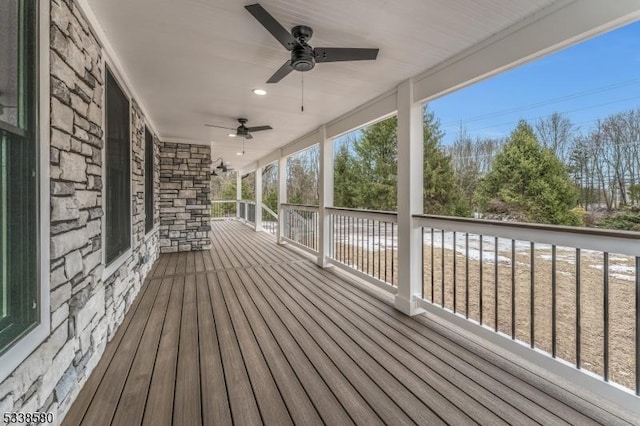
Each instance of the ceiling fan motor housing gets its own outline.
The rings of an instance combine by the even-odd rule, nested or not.
[[[291,33],[298,42],[298,45],[293,48],[291,55],[291,65],[295,70],[304,72],[313,69],[315,65],[315,57],[313,48],[306,42],[312,37],[313,29],[307,26],[300,25],[292,28]]]

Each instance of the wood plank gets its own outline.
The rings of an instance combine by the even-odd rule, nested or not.
[[[592,420],[576,410],[567,410],[567,406],[556,399],[552,398],[530,384],[508,373],[495,365],[487,359],[452,341],[443,334],[439,334],[429,327],[425,327],[421,322],[425,317],[418,317],[408,318],[364,289],[356,282],[348,282],[335,275],[312,266],[305,267],[309,274],[319,276],[327,285],[340,291],[354,303],[366,307],[368,311],[383,321],[391,327],[395,327],[398,332],[408,334],[424,346],[437,353],[450,363],[460,366],[464,364],[476,367],[481,367],[485,378],[489,378],[495,381],[491,387],[494,392],[502,392],[507,399],[517,405],[520,410],[526,410],[527,415],[544,423],[552,423],[560,413],[565,420],[572,424],[592,424]]]
[[[295,424],[316,425],[324,424],[301,383],[296,373],[292,368],[283,352],[265,322],[255,310],[254,306],[248,297],[242,284],[242,279],[248,279],[247,274],[239,275],[243,270],[228,274],[231,284],[230,288],[234,293],[255,339],[267,363],[277,387]],[[350,422],[347,416],[346,421]]]
[[[283,425],[293,423],[278,388],[263,356],[261,349],[257,343],[247,320],[231,287],[230,276],[235,275],[233,271],[226,273],[222,273],[218,275],[221,289],[231,320],[251,383],[260,411],[262,419],[266,424]]]
[[[211,271],[215,269],[215,266],[212,259],[212,251],[215,249],[210,249],[202,252],[203,254],[204,267],[204,271]]]
[[[267,345],[274,345],[273,356],[277,362],[280,356],[287,359],[296,376],[309,397],[313,398],[313,402],[324,423],[345,425],[353,423],[348,413],[339,401],[356,401],[351,405],[353,416],[359,424],[382,424],[379,418],[362,398],[346,397],[357,393],[335,366],[317,345],[313,345],[309,335],[299,336],[301,343],[297,342],[262,296],[257,290],[251,292],[247,287],[252,287],[251,282],[250,272],[240,270],[238,274],[241,281],[238,285],[234,287],[250,321],[258,329],[256,335]],[[343,398],[339,400],[332,389],[347,391],[342,394]],[[292,411],[292,416],[297,423],[297,416],[294,411],[298,406],[294,404]],[[307,349],[314,359],[313,363],[305,353],[303,347]],[[322,372],[327,376],[326,380],[321,376]],[[326,371],[331,368],[331,372]]]
[[[199,252],[194,253],[195,259],[195,268],[194,270],[196,273],[200,273],[205,271],[204,260],[203,255],[204,251],[197,251]]]
[[[218,274],[210,272],[207,277],[213,309],[214,320],[224,367],[225,378],[233,422],[237,424],[248,425],[260,425],[262,421],[245,366],[235,333],[220,288]]]
[[[143,416],[159,342],[171,291],[172,280],[165,278],[162,282],[139,346],[114,416],[112,425],[123,425],[140,424]]]
[[[93,403],[89,406],[81,424],[92,425],[111,422],[123,389],[142,335],[147,323],[161,283],[160,279],[150,280],[149,289],[144,296],[134,318],[111,362],[95,394]]]
[[[175,272],[176,275],[185,275],[187,272],[186,265],[187,257],[187,253],[185,252],[181,252],[177,254],[178,259],[177,262]]]
[[[365,298],[365,294],[359,292],[340,280],[326,274],[313,265],[293,265],[298,274],[304,274],[313,280],[320,280],[325,284],[321,287],[338,299],[343,298],[345,303],[365,320],[383,332],[389,335],[405,336],[409,341],[403,341],[406,348],[410,348],[414,351],[418,350],[416,345],[433,357],[432,365],[438,365],[445,370],[448,365],[469,379],[470,385],[477,383],[482,385],[485,391],[479,389],[470,395],[477,397],[488,397],[492,394],[501,400],[505,406],[510,406],[513,411],[519,411],[538,422],[545,424],[560,424],[564,421],[542,406],[521,395],[521,387],[518,379],[512,377],[511,380],[501,381],[484,371],[493,371],[492,365],[479,358],[469,362],[459,358],[457,354],[447,351],[445,346],[427,338],[386,313],[372,304],[373,300]],[[579,420],[579,424],[590,424],[590,419],[580,415],[572,420]]]
[[[159,256],[158,260],[157,260],[153,270],[149,275],[149,277],[162,277],[165,273],[165,271],[169,261],[169,257],[165,255],[159,255]]]
[[[141,301],[149,290],[150,287],[147,280],[143,288],[139,293],[110,342],[106,345],[104,353],[85,384],[70,408],[63,421],[63,425],[79,425],[92,401],[96,391],[115,354],[139,307]]]
[[[202,420],[204,425],[232,424],[230,407],[227,394],[223,367],[218,338],[214,321],[207,279],[205,275],[200,274],[196,276],[199,343],[199,349],[201,354],[200,365],[202,396]]]
[[[161,335],[151,383],[144,412],[143,424],[152,426],[161,425],[172,425],[173,407],[180,328],[184,289],[184,277],[177,277],[172,279],[172,290],[165,320]]]
[[[277,312],[288,313],[280,318],[287,321],[292,316],[305,331],[335,364],[356,390],[376,412],[383,421],[388,424],[415,424],[410,418],[382,388],[387,380],[392,383],[396,381],[387,374],[380,374],[369,369],[365,372],[361,358],[352,359],[346,352],[343,347],[337,344],[322,327],[310,317],[306,311],[284,292],[280,288],[264,266],[255,270],[263,279],[265,285],[257,288],[267,300],[275,304],[274,310]],[[416,402],[416,407],[422,405],[415,397],[411,397],[399,386],[397,396],[406,397]],[[425,415],[429,418],[422,424],[445,424],[435,416]]]
[[[456,424],[466,424],[474,422],[469,416],[428,384],[422,381],[416,374],[402,365],[386,351],[362,332],[345,321],[329,307],[323,305],[322,311],[317,306],[320,302],[308,300],[286,274],[270,267],[264,268],[277,279],[278,285],[306,311],[334,338],[353,359],[358,359],[360,365],[371,374],[381,378],[381,386],[412,419],[420,424],[426,421],[443,420]]]
[[[166,254],[162,256],[167,257],[169,258],[166,269],[165,268],[164,276],[172,276],[176,274],[177,263],[179,257],[178,253],[174,253],[170,254]]]
[[[405,366],[428,385],[433,390],[424,389],[430,393],[438,392],[452,403],[460,410],[481,423],[533,425],[538,423],[494,396],[489,389],[482,387],[447,364],[426,351],[409,339],[396,332],[386,324],[382,325],[375,317],[366,315],[355,306],[340,301],[340,296],[329,294],[327,289],[309,283],[308,279],[296,265],[284,265],[280,273],[285,274],[292,278],[297,277],[296,282],[300,284],[295,288],[311,301],[315,299],[326,305],[325,312],[331,311],[329,315],[340,327],[353,327],[361,332],[383,349],[400,365]],[[557,417],[558,424],[563,424]],[[446,419],[444,412],[441,416]]]
[[[199,358],[197,305],[195,275],[186,275],[185,283],[178,353],[178,359],[174,403],[173,420],[174,424],[195,425],[201,424],[200,363]]]

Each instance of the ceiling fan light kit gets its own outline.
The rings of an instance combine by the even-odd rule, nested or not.
[[[245,118],[238,118],[237,121],[241,124],[237,128],[233,128],[222,126],[210,124],[204,124],[208,127],[219,128],[229,130],[234,130],[237,132],[235,134],[231,133],[227,136],[232,137],[240,136],[246,139],[251,139],[254,137],[250,134],[253,132],[263,131],[268,130],[272,130],[272,127],[268,125],[249,127],[248,128],[245,124],[249,121]]]

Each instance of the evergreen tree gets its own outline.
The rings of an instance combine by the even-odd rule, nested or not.
[[[575,211],[578,194],[563,164],[551,150],[542,147],[536,138],[532,127],[522,120],[512,133],[503,150],[494,160],[491,171],[483,178],[475,198],[484,211],[519,215],[521,219],[531,222],[570,225],[580,225],[583,219]]]
[[[446,154],[441,145],[442,138],[444,134],[440,128],[440,124],[434,113],[425,106],[423,113],[423,211],[428,214],[466,216],[471,213],[460,193],[450,156]]]
[[[357,179],[360,183],[358,193],[360,207],[364,208],[389,211],[396,211],[397,202],[397,118],[393,117],[371,125],[362,131],[362,136],[354,146],[354,150],[358,161],[358,166],[355,170],[358,174]]]
[[[361,204],[359,197],[359,189],[363,186],[360,178],[361,176],[358,171],[358,163],[352,154],[354,141],[349,140],[341,143],[338,148],[334,158],[334,205],[342,207],[353,208],[359,208]]]

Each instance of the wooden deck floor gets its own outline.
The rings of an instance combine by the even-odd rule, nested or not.
[[[409,318],[395,311],[384,297],[334,273],[323,270],[288,249],[276,245],[268,235],[257,234],[236,221],[214,223],[212,251],[162,256],[105,353],[64,420],[66,425],[106,425],[293,424],[307,425],[444,424],[549,424],[626,424],[622,419],[523,370],[515,374],[500,367],[504,360],[487,350],[468,344],[424,316]]]

